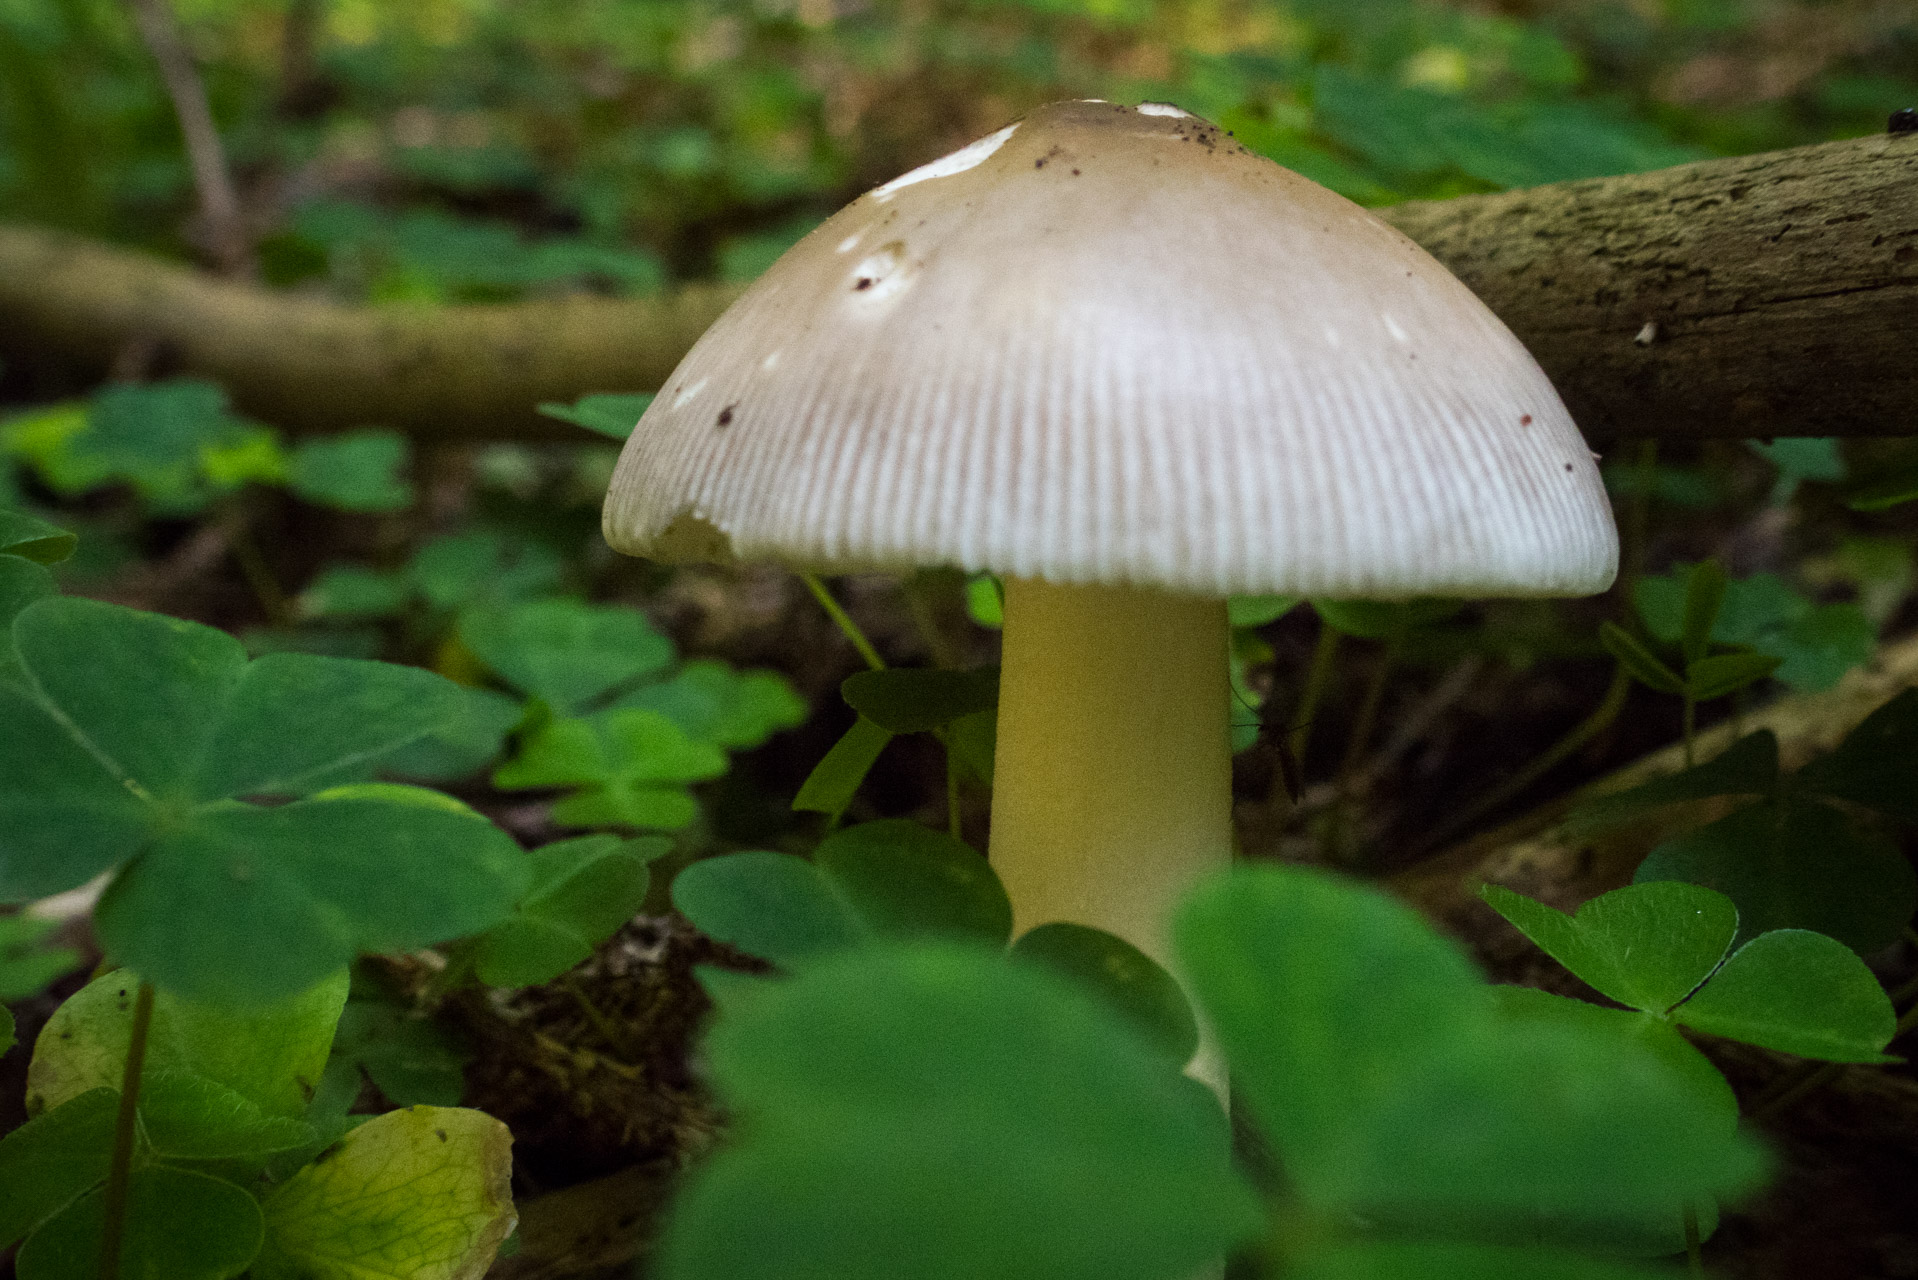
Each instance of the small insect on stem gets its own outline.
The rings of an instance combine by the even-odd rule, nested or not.
[[[1302,764],[1291,744],[1294,735],[1310,721],[1303,721],[1282,731],[1276,729],[1234,688],[1234,696],[1256,719],[1249,725],[1242,724],[1234,727],[1251,727],[1257,729],[1258,741],[1272,748],[1278,764],[1280,779],[1290,801],[1295,805],[1301,802],[1305,788]]]

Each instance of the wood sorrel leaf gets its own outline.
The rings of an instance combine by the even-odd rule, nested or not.
[[[808,775],[792,803],[793,810],[820,812],[836,817],[843,811],[894,734],[861,715]]]
[[[1498,885],[1483,885],[1480,896],[1543,950],[1605,996],[1634,1008],[1661,1014],[1685,998],[1720,964],[1738,929],[1737,909],[1723,894],[1695,885],[1669,881],[1628,886],[1587,901],[1571,916]]]
[[[1137,1038],[1125,1022],[1059,976],[952,943],[864,947],[832,958],[730,1006],[707,1041],[712,1073],[725,1104],[739,1119],[738,1137],[692,1176],[667,1229],[658,1264],[663,1280],[975,1280],[1164,1280],[1190,1275],[1260,1229],[1258,1202],[1231,1166],[1226,1126],[1215,1099]]]
[[[1597,833],[1665,805],[1722,795],[1767,794],[1776,786],[1779,771],[1777,739],[1770,730],[1761,730],[1738,739],[1715,757],[1693,767],[1614,794],[1597,797],[1580,805],[1567,819],[1567,827],[1580,838]]]
[[[1673,1018],[1698,1030],[1805,1057],[1841,1062],[1891,1062],[1882,1052],[1896,1033],[1897,1013],[1873,974],[1849,948],[1825,935],[1790,928],[1765,933],[1741,947],[1693,997],[1674,1011]]]
[[[1685,669],[1686,690],[1691,698],[1702,702],[1725,696],[1772,674],[1780,666],[1780,658],[1754,653],[1728,653],[1698,659],[1688,663]]]
[[[1906,689],[1876,710],[1850,732],[1834,751],[1807,764],[1795,777],[1802,789],[1864,805],[1888,816],[1909,823],[1918,823],[1918,712],[1918,689]]]
[[[494,771],[494,784],[506,789],[563,786],[582,788],[554,804],[553,818],[570,827],[615,826],[677,830],[697,817],[697,804],[685,784],[719,776],[726,770],[726,755],[710,743],[694,741],[662,714],[638,707],[603,711],[588,719],[550,718],[527,734],[520,755]]]
[[[864,925],[819,868],[804,859],[781,853],[754,851],[704,859],[682,869],[672,881],[673,904],[707,935],[778,965],[793,968],[859,942],[868,935]]]
[[[6,1248],[106,1178],[110,1158],[119,1095],[114,1090],[97,1089],[79,1095],[39,1115],[0,1138],[0,1251]]]
[[[1105,931],[1067,922],[1050,922],[1027,931],[1014,942],[1011,954],[1045,966],[1074,980],[1126,1019],[1143,1038],[1164,1051],[1176,1065],[1184,1066],[1198,1049],[1199,1035],[1195,1014],[1176,980],[1166,970],[1123,939]]]
[[[1684,694],[1685,680],[1627,631],[1611,622],[1601,623],[1600,634],[1601,643],[1619,662],[1632,677],[1652,690],[1672,694]]]
[[[1724,601],[1728,580],[1723,567],[1714,559],[1708,559],[1693,566],[1686,578],[1684,608],[1680,638],[1680,648],[1687,663],[1694,663],[1705,657],[1709,649],[1713,629]]]
[[[0,918],[0,1002],[24,999],[43,990],[58,976],[78,966],[82,958],[74,948],[44,945],[59,926],[58,922],[22,913]]]
[[[163,1165],[137,1167],[131,1175],[122,1244],[122,1277],[166,1277],[170,1280],[224,1280],[243,1271],[259,1251],[262,1237],[262,1214],[254,1198],[235,1184],[205,1174]],[[105,1217],[103,1192],[96,1189],[74,1202],[35,1231],[22,1246],[15,1263],[21,1280],[98,1280],[101,1271],[100,1248]]]
[[[21,511],[0,508],[0,554],[16,556],[43,565],[58,563],[71,555],[78,541],[77,536]]]
[[[182,1160],[253,1159],[307,1145],[317,1139],[314,1126],[300,1119],[270,1114],[239,1093],[201,1075],[179,1070],[146,1071],[139,1100],[141,1127],[148,1149],[158,1157]]]
[[[1757,1150],[1724,1131],[1684,1078],[1638,1043],[1586,1027],[1518,1023],[1496,1017],[1492,999],[1456,947],[1440,938],[1408,908],[1380,894],[1302,870],[1271,869],[1238,873],[1203,886],[1180,915],[1174,933],[1193,988],[1212,1019],[1235,1077],[1301,1202],[1323,1211],[1353,1211],[1394,1231],[1505,1238],[1515,1220],[1554,1219],[1564,1231],[1617,1231],[1663,1220],[1675,1203],[1744,1191],[1761,1172]]]
[[[654,398],[654,393],[596,393],[583,396],[570,405],[557,402],[547,402],[537,405],[537,412],[545,416],[570,423],[613,439],[624,440],[631,434],[639,418]]]
[[[758,747],[776,731],[797,726],[805,720],[808,707],[780,673],[763,670],[738,671],[726,663],[709,659],[697,659],[686,662],[672,679],[642,685],[614,702],[613,708],[636,707],[658,711],[679,726],[690,738],[732,750]]]
[[[927,938],[945,933],[1004,947],[1011,934],[1012,910],[1006,891],[984,857],[959,840],[909,820],[886,820],[849,826],[827,837],[814,852],[814,863],[871,934],[882,937]]]
[[[1656,847],[1637,869],[1634,882],[1680,880],[1713,888],[1729,897],[1738,908],[1740,942],[1777,929],[1808,929],[1836,938],[1864,955],[1893,942],[1918,904],[1918,879],[1897,846],[1880,836],[1859,830],[1845,813],[1825,804],[1788,797],[1747,806],[1714,823],[1687,832]]]
[[[414,491],[403,475],[410,451],[409,438],[397,432],[376,429],[364,429],[304,439],[294,447],[288,460],[288,487],[299,496],[314,503],[348,511],[385,512],[401,510],[413,503]]]
[[[301,1117],[323,1072],[348,989],[348,976],[343,969],[303,991],[269,1005],[238,1011],[191,1002],[167,990],[156,993],[148,1038],[146,1070],[184,1072],[209,1079],[240,1095],[267,1115]],[[57,1107],[91,1089],[120,1087],[139,975],[121,969],[95,979],[56,1009],[39,1036],[28,1074],[28,1101],[33,1109]]]
[[[1286,1273],[1288,1280],[1492,1280],[1647,1280],[1668,1280],[1670,1273],[1608,1260],[1579,1257],[1554,1249],[1462,1244],[1368,1243],[1339,1246],[1310,1258]]]
[[[997,708],[999,677],[997,667],[965,671],[918,668],[896,668],[859,672],[843,681],[841,689],[845,701],[866,719],[892,733],[926,732],[943,727],[960,717]]]
[[[662,670],[674,658],[673,644],[634,609],[591,605],[566,598],[467,610],[459,621],[459,638],[480,660],[523,694],[541,698],[559,714],[574,715],[619,686]]]
[[[505,1125],[481,1112],[457,1108],[413,1107],[380,1115],[360,1126],[264,1198],[266,1241],[253,1274],[265,1280],[364,1280],[369,1276],[404,1277],[408,1280],[464,1280],[482,1275],[517,1221],[509,1187],[511,1136]]]
[[[476,939],[475,972],[481,981],[492,986],[523,986],[550,981],[590,957],[592,951],[638,911],[650,887],[650,863],[671,849],[670,841],[660,836],[624,841],[615,836],[600,835],[550,843],[532,853],[533,884],[512,917]]]
[[[30,897],[69,888],[110,867],[165,845],[203,846],[210,840],[243,857],[228,864],[232,872],[253,856],[285,853],[286,840],[251,849],[247,832],[285,826],[285,819],[229,798],[264,793],[301,794],[342,773],[363,772],[385,754],[438,729],[460,708],[458,688],[422,670],[301,655],[274,655],[249,664],[237,640],[213,628],[91,601],[49,597],[25,607],[12,624],[21,682],[0,685],[0,806],[0,897]],[[226,918],[219,883],[200,880],[193,917],[237,946],[271,956],[291,974],[281,992],[307,985],[344,961],[285,945],[286,939],[246,934],[244,912],[237,923]],[[307,854],[324,859],[330,846],[323,831],[307,829]],[[485,860],[460,849],[452,865],[483,873]],[[374,897],[387,882],[384,871],[359,888]],[[484,874],[472,886],[484,892]]]
[[[269,1002],[293,994],[348,963],[357,952],[419,947],[484,930],[508,913],[531,876],[527,860],[512,838],[479,815],[442,795],[397,787],[352,787],[274,808],[233,805],[201,809],[187,828],[161,838],[111,882],[95,910],[96,928],[112,953],[156,982],[194,1000],[235,1005]]]

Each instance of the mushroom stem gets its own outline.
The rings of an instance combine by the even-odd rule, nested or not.
[[[1142,589],[1059,585],[1007,578],[990,856],[1011,897],[1016,933],[1058,919],[1108,930],[1170,968],[1169,915],[1184,892],[1202,876],[1229,866],[1231,858],[1228,626],[1224,601]],[[1224,1076],[1208,1045],[1190,1071],[1218,1088]]]

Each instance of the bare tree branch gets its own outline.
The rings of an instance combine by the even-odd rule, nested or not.
[[[127,0],[136,26],[159,68],[178,118],[198,196],[206,246],[215,264],[226,274],[244,274],[251,269],[251,247],[237,194],[228,169],[220,136],[212,117],[203,81],[182,39],[167,0]]]
[[[1534,351],[1594,441],[1639,434],[1681,438],[1820,434],[1897,435],[1917,433],[1918,365],[1909,345],[1918,328],[1918,135],[1878,136],[1627,176],[1396,207],[1386,215],[1472,285]],[[590,392],[655,389],[737,290],[691,285],[663,299],[542,301],[500,306],[351,306],[225,282],[144,255],[48,231],[0,224],[0,353],[26,361],[63,360],[97,372],[129,338],[148,334],[162,345],[162,365],[220,379],[244,409],[293,429],[327,430],[374,422],[439,439],[556,436],[571,430],[535,416],[533,406]]]

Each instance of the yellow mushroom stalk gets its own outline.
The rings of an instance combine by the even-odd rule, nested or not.
[[[1071,921],[1114,932],[1172,969],[1167,927],[1171,911],[1191,884],[1230,865],[1232,846],[1227,668],[1228,629],[1224,601],[1137,588],[1056,585],[1012,578],[1005,583],[1005,618],[990,857],[1013,902],[1015,933],[1051,921]],[[1217,1087],[1224,1074],[1208,1057],[1193,1072]]]

